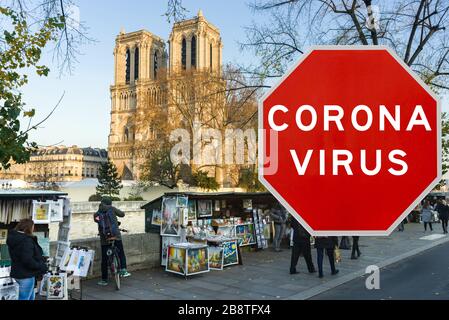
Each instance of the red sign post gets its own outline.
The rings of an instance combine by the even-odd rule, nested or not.
[[[395,228],[441,179],[441,132],[440,109],[438,98],[392,51],[384,47],[318,47],[303,55],[298,63],[261,100],[259,106],[259,161],[259,179],[312,235],[389,235]]]

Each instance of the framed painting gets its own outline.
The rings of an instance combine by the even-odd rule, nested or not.
[[[255,234],[254,229],[254,224],[245,224],[241,225],[236,225],[235,228],[235,235],[239,240],[239,245],[242,246],[246,246],[256,244]]]
[[[208,272],[210,271],[209,267],[209,263],[208,246],[193,248],[187,248],[187,271],[186,275],[190,275]]]
[[[243,202],[243,208],[247,210],[252,210],[252,199],[244,199]]]
[[[50,222],[61,222],[63,221],[64,207],[64,200],[62,199],[61,199],[54,201],[50,202]]]
[[[238,245],[237,240],[231,240],[233,241],[229,241],[223,242],[223,260],[224,258],[223,265],[225,267],[231,265],[238,264],[239,260],[238,259]]]
[[[186,256],[187,248],[182,248],[169,245],[167,251],[167,260],[166,271],[182,275],[186,275]]]
[[[161,214],[161,210],[153,209],[152,214],[152,218],[151,223],[152,225],[161,226],[162,222]]]
[[[188,205],[188,219],[189,221],[193,221],[196,220],[197,216],[197,205],[196,200],[190,200],[189,198]]]
[[[213,213],[212,208],[212,200],[198,200],[197,203],[197,215],[199,218],[202,217],[211,217]]]
[[[188,197],[184,196],[177,196],[176,201],[176,206],[182,208],[186,208],[188,205]]]
[[[176,197],[164,197],[162,203],[162,212],[161,227],[160,234],[163,236],[172,236],[174,237],[179,236],[180,230],[180,213],[176,205],[177,199]]]
[[[169,246],[180,242],[180,237],[164,237],[163,235],[162,239],[161,250],[161,264],[162,266],[166,266],[167,264],[167,251]]]
[[[34,200],[32,204],[32,220],[33,220],[35,224],[49,224],[50,222],[50,202],[42,202],[36,201]]]
[[[209,268],[215,270],[223,270],[223,263],[224,265],[223,256],[223,247],[219,246],[210,246],[209,249]]]

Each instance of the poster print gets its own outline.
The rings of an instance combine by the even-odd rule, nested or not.
[[[252,210],[252,199],[244,199],[243,202],[243,208],[248,210]]]
[[[8,236],[8,230],[6,229],[0,229],[0,245],[5,244],[6,244],[7,234]]]
[[[66,268],[66,271],[75,271],[78,265],[80,256],[80,250],[74,249],[72,249],[72,251],[70,259],[68,264]]]
[[[47,299],[50,300],[61,300],[65,298],[65,293],[67,282],[67,274],[63,273],[55,275],[49,275],[47,279]]]
[[[237,244],[237,240],[232,240],[234,241],[223,242],[223,254],[224,260],[223,265],[226,266],[232,265],[234,264],[238,264],[238,257]]]
[[[72,253],[74,250],[69,247],[67,247],[62,258],[60,262],[59,268],[64,271],[67,271],[67,269],[69,265],[71,258]]]
[[[176,201],[176,206],[182,208],[186,208],[188,205],[188,197],[182,196],[177,196]]]
[[[187,251],[187,275],[200,273],[207,272],[209,271],[208,250],[207,246],[202,248],[189,248]]]
[[[188,214],[188,209],[187,207],[185,208],[179,208],[180,212],[181,212],[181,216],[182,226],[187,227],[188,223],[189,223]]]
[[[18,300],[19,296],[19,285],[15,282],[10,279],[12,278],[9,278],[5,279],[0,279],[0,301],[7,300]]]
[[[88,273],[91,263],[93,255],[93,253],[91,250],[87,251],[85,250],[81,250],[80,253],[77,266],[76,267],[73,274],[75,276],[82,277],[86,277]]]
[[[176,201],[177,201],[175,197],[167,197],[163,199],[162,206],[162,211],[161,234],[163,236],[179,236],[180,228],[180,213],[176,205]]]
[[[161,213],[161,211],[156,209],[153,209],[152,215],[152,219],[151,224],[154,225],[161,226],[162,222]]]
[[[47,296],[47,292],[48,278],[51,274],[45,274],[40,282],[39,291],[39,295],[42,296],[46,297]]]
[[[197,216],[200,217],[208,217],[212,216],[212,200],[198,200],[197,203],[198,206],[197,211]]]
[[[169,245],[175,244],[180,242],[180,237],[162,237],[161,254],[161,264],[162,266],[166,266],[167,262],[167,250]]]
[[[45,236],[45,232],[36,232],[34,233],[37,238],[39,246],[42,248],[44,257],[49,257],[50,255],[50,239]]]
[[[62,199],[58,199],[60,200],[50,202],[50,222],[61,222],[63,221],[64,207],[64,200]]]
[[[189,198],[188,205],[188,219],[189,221],[193,221],[196,220],[197,210],[196,201],[194,200],[190,200]]]
[[[222,270],[223,268],[223,248],[220,246],[210,246],[209,249],[209,268],[211,269],[218,270]]]
[[[185,248],[179,248],[171,246],[169,246],[167,252],[167,262],[166,271],[184,275],[186,274],[186,253],[187,249]]]
[[[35,224],[49,224],[50,222],[50,204],[49,202],[45,202],[33,201],[32,220],[33,220]]]
[[[220,200],[215,200],[214,205],[214,210],[215,212],[219,212],[221,208]]]

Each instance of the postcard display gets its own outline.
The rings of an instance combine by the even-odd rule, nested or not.
[[[13,279],[10,276],[10,266],[4,266],[0,265],[0,300],[18,300],[19,294],[19,286],[17,282]]]
[[[260,249],[264,249],[268,248],[268,241],[266,238],[264,231],[267,224],[265,220],[262,216],[262,210],[260,209],[253,209],[253,219],[254,223],[257,246]]]
[[[167,260],[166,271],[182,275],[187,277],[193,275],[208,272],[210,271],[209,266],[209,255],[208,246],[199,244],[189,243],[178,243],[169,245],[167,249]]]

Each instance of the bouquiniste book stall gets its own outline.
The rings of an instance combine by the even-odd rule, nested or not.
[[[260,250],[268,247],[268,243],[272,237],[272,227],[269,215],[269,211],[273,205],[277,204],[277,200],[269,193],[250,193],[228,192],[216,193],[180,192],[173,192],[156,199],[142,207],[145,211],[146,221],[145,232],[159,233],[161,237],[161,265],[165,267],[166,271],[182,275],[189,276],[214,270],[221,270],[225,267],[242,263],[240,251],[244,249],[251,250]]]
[[[73,261],[73,270],[68,270],[60,267],[63,262],[63,258],[67,256],[67,252],[71,252],[69,237],[71,222],[71,210],[70,201],[67,197],[67,193],[43,190],[0,190],[0,300],[5,299],[13,300],[18,298],[18,294],[14,295],[16,283],[10,276],[10,270],[11,262],[6,242],[9,230],[13,229],[21,219],[33,219],[35,226],[34,234],[37,238],[39,244],[43,250],[43,255],[48,258],[49,271],[38,284],[37,289],[38,296],[51,300],[67,300],[73,293],[78,291],[81,299],[80,277],[86,277],[88,268],[93,260],[93,252],[89,252],[86,257]],[[51,255],[49,234],[51,223],[58,226],[58,235],[55,254]]]

